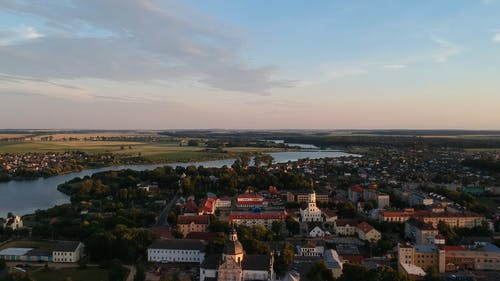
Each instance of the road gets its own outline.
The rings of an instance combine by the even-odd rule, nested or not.
[[[176,203],[179,198],[178,194],[177,196],[176,194],[171,201],[167,204],[160,214],[157,221],[155,225],[155,227],[163,226],[167,226],[169,225],[167,220],[168,216],[169,213],[174,204]]]

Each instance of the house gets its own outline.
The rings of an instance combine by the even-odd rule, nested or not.
[[[143,182],[136,185],[139,190],[142,190],[147,193],[158,193],[159,191],[159,187],[158,183],[154,182],[151,183],[147,182]]]
[[[435,238],[439,233],[438,229],[431,225],[421,221],[414,219],[409,219],[405,224],[405,237],[413,241],[417,244],[429,245],[434,243]]]
[[[381,239],[381,233],[374,228],[366,222],[362,222],[358,224],[356,231],[360,239],[365,241],[376,242]]]
[[[363,194],[363,188],[359,185],[352,185],[348,190],[348,199],[352,202],[356,203],[362,198]]]
[[[415,214],[415,212],[413,208],[409,208],[399,211],[388,211],[384,210],[379,212],[379,215],[378,219],[381,223],[382,221],[386,222],[403,223],[410,219],[411,216]]]
[[[205,255],[204,251],[206,246],[205,242],[201,240],[183,239],[172,239],[168,240],[158,240],[148,247],[147,252],[149,262],[154,262],[167,263],[171,262],[182,263],[193,263],[200,264],[204,259]]]
[[[231,198],[229,197],[223,197],[221,198],[217,198],[215,202],[215,207],[218,208],[231,208],[232,202]]]
[[[16,230],[22,228],[23,228],[23,222],[20,216],[11,216],[9,217],[8,217],[3,225],[3,228],[11,228],[12,230]]]
[[[328,223],[334,223],[338,218],[337,213],[334,211],[330,209],[326,209],[322,211],[325,218],[325,222]]]
[[[338,254],[341,258],[344,263],[346,263],[361,264],[363,260],[363,256],[360,252],[357,246],[353,245],[340,244],[336,246],[336,250]]]
[[[76,241],[65,241],[63,242],[59,242],[53,250],[52,253],[53,262],[66,263],[75,263],[79,261],[83,256],[84,245],[80,242]]]
[[[314,241],[310,240],[303,245],[302,246],[298,245],[297,248],[297,254],[298,256],[309,257],[319,257],[323,256],[324,248],[323,246],[317,245]]]
[[[324,259],[329,270],[331,271],[334,278],[338,278],[342,275],[343,263],[342,259],[341,259],[336,250],[331,249],[324,251]]]
[[[210,216],[208,215],[179,215],[177,219],[177,224],[178,230],[182,233],[184,237],[191,232],[206,232],[208,228],[208,226],[210,222]]]
[[[309,237],[324,237],[325,235],[325,231],[318,226],[314,227],[309,233]]]
[[[202,202],[198,211],[198,214],[201,215],[213,215],[215,212],[216,207],[215,206],[216,199],[208,197],[210,198],[208,198]]]
[[[337,235],[348,236],[352,236],[356,234],[358,223],[356,220],[352,219],[337,219],[335,223],[334,228],[335,232]]]

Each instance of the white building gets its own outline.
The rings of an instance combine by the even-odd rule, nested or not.
[[[358,223],[356,220],[352,219],[338,219],[335,223],[334,227],[336,235],[348,236],[352,236],[356,234],[357,233],[357,229]]]
[[[308,204],[306,208],[302,208],[300,209],[301,219],[303,222],[317,222],[322,221],[322,213],[320,209],[316,206],[316,195],[314,191],[308,195]]]
[[[358,236],[361,240],[373,242],[376,242],[381,239],[381,233],[374,228],[372,226],[365,222],[360,222],[362,223],[359,223],[356,231],[357,231]]]
[[[311,257],[319,257],[323,256],[324,248],[323,246],[319,246],[313,241],[309,240],[302,246],[298,245],[297,248],[297,254],[298,256]]]
[[[324,237],[325,235],[325,231],[318,226],[314,227],[309,233],[309,236],[312,237]]]
[[[64,263],[75,263],[79,261],[83,257],[83,253],[84,245],[80,242],[59,242],[52,252],[52,256],[53,262]]]
[[[221,198],[217,198],[215,202],[215,207],[218,208],[230,208],[232,204],[232,201],[230,197],[223,197]]]
[[[167,240],[161,240],[155,241],[152,245],[147,248],[148,262],[154,262],[167,263],[171,262],[182,263],[195,263],[200,264],[204,259],[204,250],[206,245],[202,240],[186,239],[171,239]]]

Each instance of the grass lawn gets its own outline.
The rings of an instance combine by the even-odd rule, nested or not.
[[[0,250],[7,248],[30,248],[49,249],[53,249],[57,243],[55,242],[46,241],[28,240],[17,240],[15,241],[11,241],[1,246],[0,245]]]
[[[72,281],[108,281],[108,274],[107,270],[95,267],[83,269],[75,268],[51,269],[47,270],[44,268],[36,269],[31,272],[33,277],[37,281],[65,281],[66,278],[70,277]]]

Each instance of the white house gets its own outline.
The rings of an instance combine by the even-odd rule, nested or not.
[[[314,227],[309,233],[309,236],[312,237],[324,237],[325,235],[325,231],[318,226]]]
[[[202,240],[188,239],[171,239],[167,240],[161,240],[155,241],[152,245],[147,248],[148,262],[154,262],[167,263],[171,262],[182,263],[195,263],[200,264],[204,259],[205,254],[204,251],[206,245]]]
[[[65,241],[63,242],[59,242],[53,250],[52,255],[53,262],[60,263],[75,263],[79,261],[83,257],[83,253],[84,246],[81,242],[75,241]]]
[[[358,226],[356,231],[360,239],[366,241],[376,242],[381,239],[381,233],[377,231],[377,230],[367,223],[365,222],[361,222]]]
[[[318,246],[315,242],[310,240],[310,241],[305,242],[307,243],[302,246],[297,246],[297,255],[299,256],[314,257],[318,257],[322,256],[324,251],[324,247],[322,246]]]
[[[335,227],[335,232],[337,235],[348,236],[352,236],[356,234],[358,223],[356,220],[350,219],[339,219],[335,222],[334,229]]]

